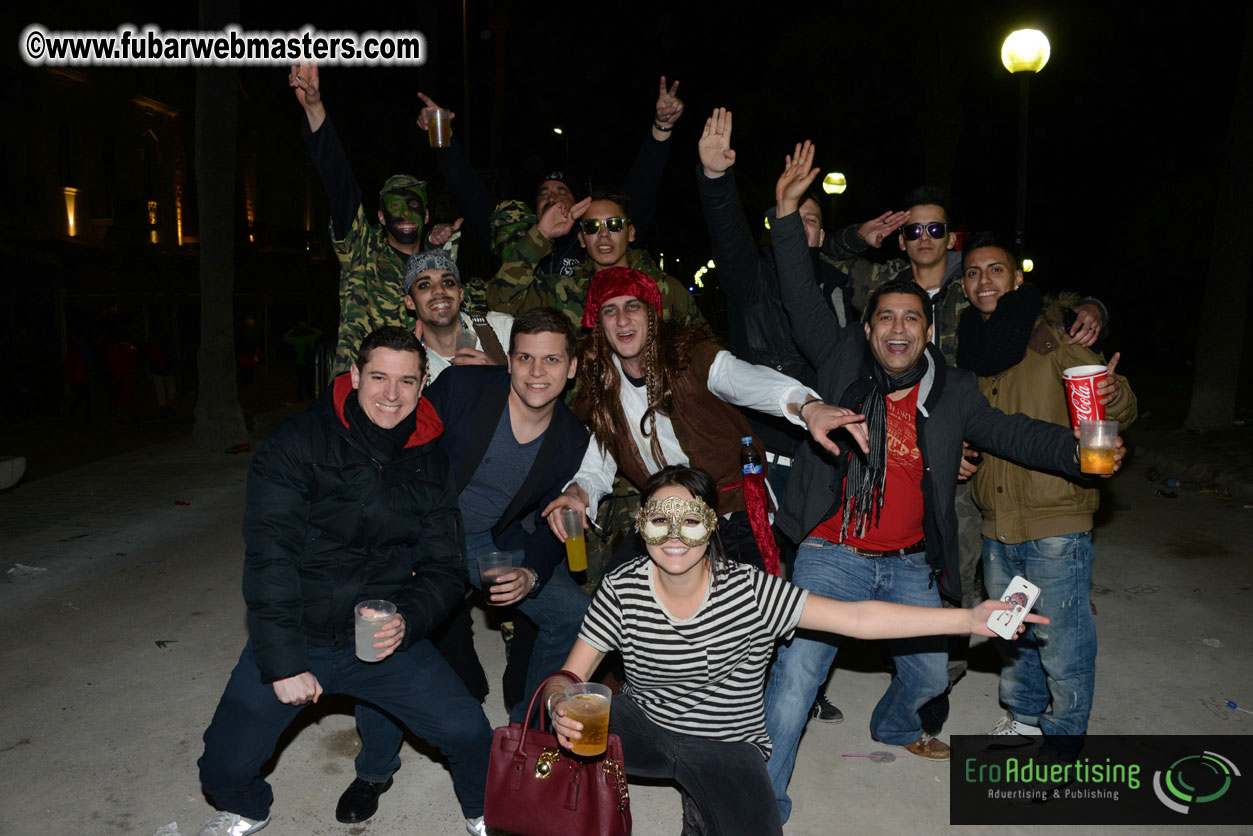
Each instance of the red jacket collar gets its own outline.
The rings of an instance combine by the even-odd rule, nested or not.
[[[418,446],[430,442],[442,435],[444,427],[436,411],[426,398],[421,398],[418,402],[416,410],[417,416],[416,427],[405,445],[406,448]],[[344,413],[344,409],[347,398],[355,392],[349,373],[344,373],[335,377],[333,381],[332,399],[335,413],[344,427],[349,426]]]

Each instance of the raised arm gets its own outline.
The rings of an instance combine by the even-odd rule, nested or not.
[[[437,163],[467,229],[485,248],[492,244],[489,220],[494,204],[490,193],[468,160],[463,149],[454,136],[449,147],[434,150]],[[417,124],[423,131],[427,130],[431,116],[435,110],[440,109],[439,105],[420,91],[417,95],[424,105],[419,114]],[[449,121],[455,120],[455,113],[449,111]]]
[[[732,112],[718,107],[706,122],[698,144],[700,160],[697,176],[699,192],[721,285],[732,305],[750,305],[764,290],[761,275],[762,265],[736,189],[733,167],[737,155],[731,146]]]
[[[304,110],[306,119],[301,125],[302,138],[324,185],[331,211],[332,237],[337,243],[346,239],[362,205],[361,189],[349,166],[348,159],[333,124],[328,118],[320,92],[320,79],[317,64],[301,64],[290,68],[289,85],[294,89],[296,98]]]
[[[771,231],[782,300],[792,326],[792,337],[811,365],[818,369],[835,352],[848,337],[848,332],[840,326],[836,316],[824,299],[814,276],[813,264],[797,208],[806,190],[819,171],[812,166],[815,148],[807,141],[796,146],[794,155],[787,156],[784,170],[776,186],[777,212]]]
[[[666,77],[662,76],[659,81],[659,91],[649,135],[641,145],[634,162],[622,183],[623,190],[632,200],[632,222],[636,229],[637,236],[642,239],[650,226],[656,212],[657,198],[664,172],[670,153],[672,130],[684,111],[684,103],[677,97],[678,81],[667,87]]]

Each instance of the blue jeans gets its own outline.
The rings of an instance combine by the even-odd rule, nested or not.
[[[308,666],[327,694],[338,693],[368,702],[397,719],[415,734],[439,748],[449,761],[454,787],[464,815],[470,819],[482,814],[492,731],[480,705],[429,641],[423,640],[377,663],[358,661],[353,643],[337,650],[312,646],[307,647]],[[274,797],[270,785],[260,777],[262,766],[269,760],[282,733],[306,706],[280,703],[271,684],[263,682],[250,642],[244,648],[204,737],[205,749],[198,763],[203,789],[217,808],[259,820],[267,818]]]
[[[578,634],[591,599],[572,579],[563,563],[558,565],[535,599],[525,598],[514,607],[537,625],[538,633],[527,670],[525,698],[511,709],[511,722],[522,722],[531,696],[545,677],[562,668]],[[358,778],[377,783],[385,782],[400,766],[399,749],[404,735],[391,719],[365,705],[358,705],[355,712],[362,748],[354,762]],[[467,566],[470,582],[476,588],[481,588],[477,557],[497,550],[489,531],[467,537]],[[513,566],[520,566],[524,555],[521,550],[511,553]]]
[[[1045,735],[1085,735],[1094,692],[1097,643],[1094,620],[1089,603],[1094,555],[1090,531],[1008,545],[985,536],[984,541],[984,571],[989,593],[999,597],[1015,575],[1021,575],[1042,590],[1032,612],[1050,618],[1050,625],[1031,624],[1016,641],[995,640],[1004,660],[1000,681],[1000,700],[1018,721],[1039,726]]]
[[[718,740],[672,731],[657,724],[627,694],[612,697],[609,731],[621,738],[625,768],[629,776],[654,778],[677,782],[684,794],[684,834],[695,836],[768,836],[782,833],[781,823],[774,808],[769,803],[771,788],[761,751],[751,743]]]
[[[867,558],[821,538],[809,537],[799,547],[792,583],[816,594],[841,601],[878,600],[929,607],[940,607],[938,584],[932,582],[931,570],[923,553],[902,557]],[[774,749],[767,766],[783,822],[788,820],[791,804],[786,789],[793,769],[799,742],[819,686],[826,680],[841,639],[835,634],[799,633],[790,643],[781,645],[768,682],[765,697],[766,726]],[[892,682],[872,713],[870,728],[873,739],[892,745],[908,745],[923,737],[918,709],[929,700],[945,691],[948,685],[946,641],[940,636],[889,641],[896,668]]]

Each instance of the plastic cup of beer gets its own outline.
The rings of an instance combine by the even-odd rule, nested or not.
[[[375,636],[386,624],[395,618],[397,608],[393,603],[383,600],[370,600],[359,603],[355,609],[355,648],[357,658],[364,662],[379,662],[377,655],[380,651],[373,647]]]
[[[448,110],[440,108],[431,111],[428,121],[428,137],[430,148],[448,148],[451,143],[451,123]]]
[[[560,509],[560,518],[567,534],[567,539],[565,543],[569,569],[574,572],[582,572],[587,570],[587,561],[585,531],[583,521],[583,512],[576,509],[567,509]]]
[[[499,582],[500,577],[513,571],[512,560],[510,553],[492,551],[477,557],[478,567],[482,588],[489,604],[494,605],[490,597],[491,587]]]
[[[1114,473],[1116,441],[1118,436],[1119,422],[1115,420],[1080,420],[1079,428],[1080,469],[1082,473],[1105,475]]]
[[[565,704],[567,717],[582,724],[581,738],[572,740],[571,752],[578,756],[595,757],[606,752],[611,700],[611,692],[608,687],[597,683],[584,682],[567,686],[564,691],[567,700]]]

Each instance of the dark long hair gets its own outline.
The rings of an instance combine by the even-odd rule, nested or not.
[[[664,467],[666,463],[656,431],[656,413],[669,416],[673,408],[673,381],[690,363],[690,354],[693,347],[708,336],[703,330],[694,326],[679,326],[661,321],[653,305],[645,304],[648,320],[648,333],[644,348],[643,366],[648,406],[640,422],[640,433],[650,441],[650,451],[654,460]],[[602,452],[606,449],[607,438],[630,438],[620,397],[621,377],[613,362],[614,352],[604,335],[604,327],[598,322],[588,337],[583,341],[580,362],[580,386],[588,393],[588,420]]]
[[[645,504],[656,492],[666,487],[681,487],[688,491],[693,497],[701,499],[710,508],[716,510],[718,506],[718,490],[715,480],[704,470],[683,465],[670,465],[652,475],[643,489],[641,505]],[[716,579],[718,569],[725,568],[730,562],[719,531],[716,526],[707,547],[706,556],[710,570]]]

